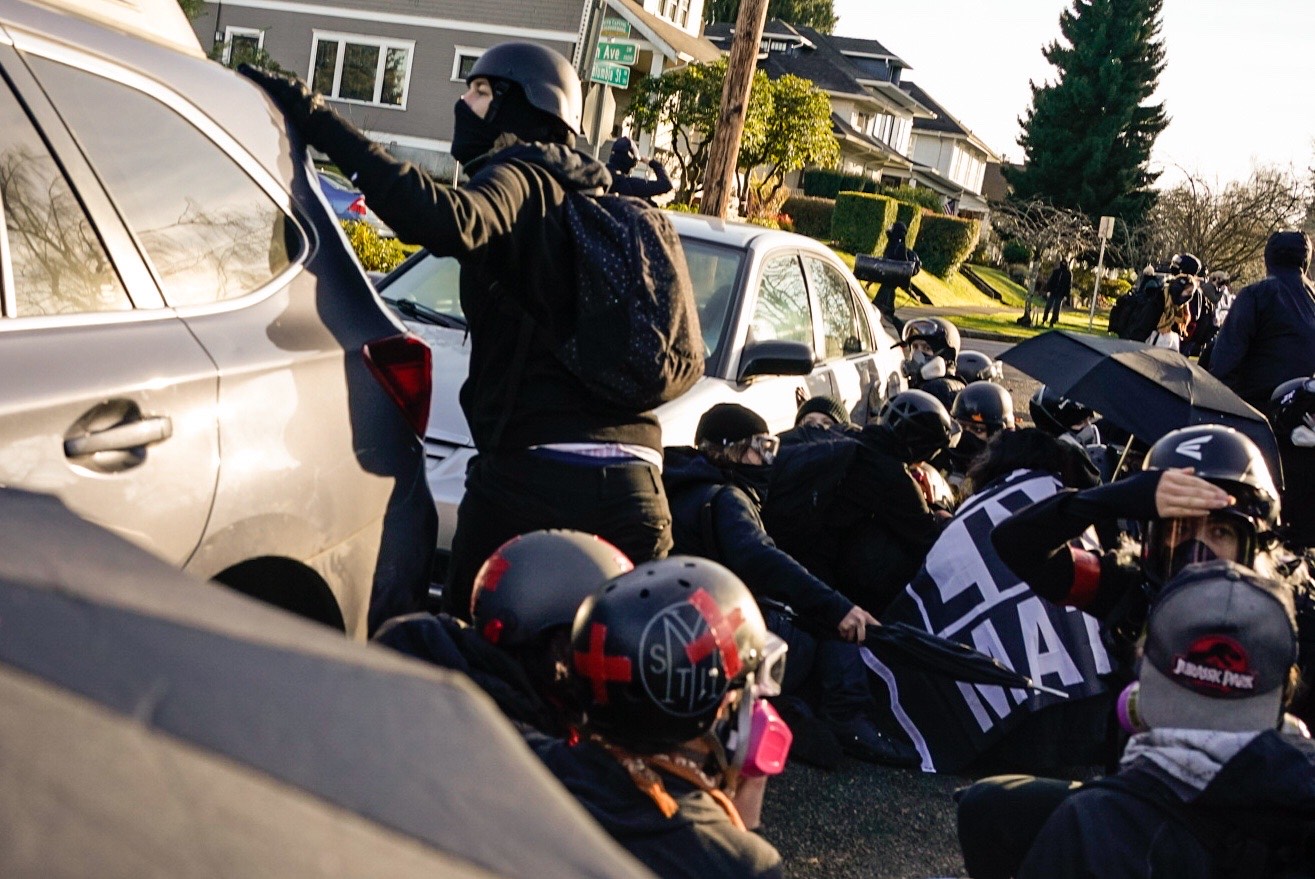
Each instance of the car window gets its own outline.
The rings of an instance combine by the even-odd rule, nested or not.
[[[425,259],[390,277],[389,284],[381,291],[385,298],[396,301],[409,300],[446,315],[464,317],[459,298],[460,265],[453,257],[440,257],[429,254]]]
[[[10,90],[0,85],[0,197],[3,201],[6,238],[5,249],[11,268],[14,286],[11,317],[125,310],[133,306],[96,233],[62,173]]]
[[[813,332],[806,287],[798,258],[793,255],[771,257],[764,264],[751,329],[750,341],[783,340],[803,343],[813,348]]]
[[[870,332],[864,333],[867,328],[859,313],[848,282],[843,274],[833,266],[815,258],[805,256],[803,260],[809,283],[818,299],[822,315],[825,344],[825,357],[830,359],[872,350]],[[864,334],[868,343],[864,347]]]
[[[178,114],[153,98],[121,84],[46,59],[31,58],[33,66],[147,254],[169,305],[178,306],[235,298],[255,290],[286,268],[302,246],[294,223],[226,153]]]
[[[681,239],[689,269],[707,356],[714,357],[718,351],[732,303],[735,298],[735,286],[743,259],[743,251],[690,239]]]

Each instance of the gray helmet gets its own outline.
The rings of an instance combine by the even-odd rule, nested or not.
[[[498,44],[488,49],[478,58],[467,76],[467,82],[478,77],[490,77],[515,83],[520,86],[532,106],[562,121],[576,134],[581,134],[582,100],[581,84],[569,61],[556,51],[535,43],[514,41]]]

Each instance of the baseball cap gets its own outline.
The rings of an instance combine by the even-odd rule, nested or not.
[[[1274,728],[1279,724],[1285,682],[1297,657],[1295,613],[1291,589],[1228,560],[1188,566],[1164,588],[1150,612],[1140,675],[1139,712],[1150,728],[1178,728],[1241,732]]]

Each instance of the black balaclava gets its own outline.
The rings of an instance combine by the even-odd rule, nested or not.
[[[452,156],[465,165],[492,150],[496,140],[501,134],[508,133],[527,143],[541,142],[562,144],[574,148],[575,136],[561,120],[532,106],[518,84],[490,77],[494,95],[484,118],[480,118],[463,100],[458,99],[454,112],[454,131],[451,149]]]
[[[607,165],[610,170],[618,171],[623,174],[629,174],[637,164],[638,158],[632,140],[627,137],[621,137],[613,144]]]

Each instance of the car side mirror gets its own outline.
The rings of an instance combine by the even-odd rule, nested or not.
[[[785,376],[801,376],[810,374],[814,366],[814,357],[811,348],[803,343],[779,340],[770,340],[750,344],[743,349],[737,380],[742,383],[753,377],[770,375]]]

